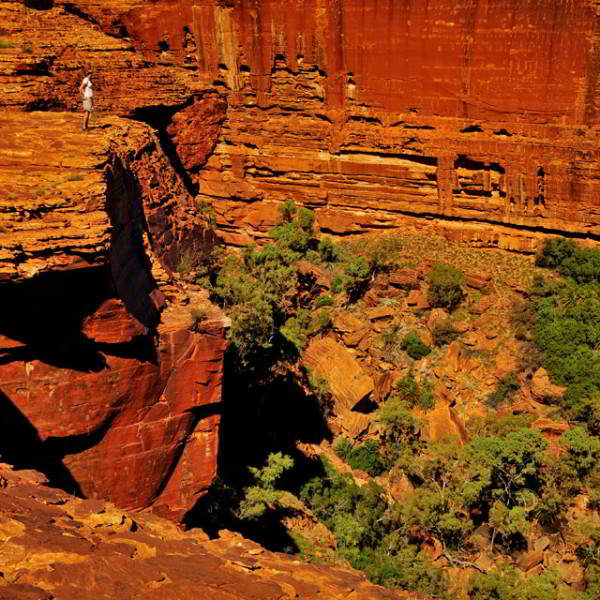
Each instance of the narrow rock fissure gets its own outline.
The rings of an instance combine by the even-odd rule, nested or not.
[[[135,109],[130,117],[134,120],[143,122],[151,126],[155,131],[159,140],[162,149],[180,179],[185,186],[189,194],[194,198],[198,193],[198,185],[194,183],[190,175],[184,166],[171,137],[167,130],[175,113],[191,105],[194,101],[194,97],[190,97],[186,102],[175,106],[169,106],[161,105],[144,107]]]

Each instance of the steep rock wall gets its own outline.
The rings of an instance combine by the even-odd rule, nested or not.
[[[202,4],[203,28],[199,33],[205,69],[230,88],[229,109],[219,146],[200,175],[200,191],[213,202],[226,240],[237,245],[263,235],[274,220],[278,201],[294,199],[315,208],[322,231],[346,234],[396,227],[433,227],[451,237],[471,243],[528,251],[534,250],[541,234],[562,233],[597,240],[600,191],[598,143],[598,89],[600,20],[597,3],[586,0],[512,0],[376,2],[369,0],[286,2],[268,1]]]
[[[2,456],[20,466],[42,468],[54,483],[89,497],[103,497],[127,508],[151,508],[171,518],[180,519],[213,480],[216,470],[224,348],[223,318],[200,291],[182,291],[170,274],[184,252],[192,249],[197,256],[211,249],[214,238],[151,131],[145,125],[113,118],[86,133],[76,132],[80,118],[69,113],[0,113],[0,131],[4,143],[2,168],[3,195],[0,201],[0,287],[3,309],[0,319],[0,398],[3,414]],[[208,313],[201,330],[196,327],[188,308],[203,303]]]
[[[289,198],[315,208],[322,231],[343,235],[400,227],[431,229],[467,243],[532,252],[543,235],[561,233],[595,242],[599,236],[597,208],[600,194],[598,145],[600,48],[600,11],[596,0],[432,0],[425,2],[414,0],[303,0],[169,0],[160,3],[137,0],[0,3],[4,32],[16,45],[0,54],[0,105],[22,109],[78,106],[76,87],[84,65],[92,66],[97,80],[99,110],[141,118],[162,129],[162,139],[172,146],[191,191],[213,205],[221,234],[229,244],[242,244],[263,237],[276,219],[278,203]],[[29,31],[45,31],[41,40]]]

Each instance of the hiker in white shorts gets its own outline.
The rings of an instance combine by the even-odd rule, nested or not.
[[[93,88],[91,80],[91,73],[88,69],[85,74],[85,76],[80,85],[79,90],[83,98],[84,119],[82,129],[87,131],[89,119],[93,108]]]

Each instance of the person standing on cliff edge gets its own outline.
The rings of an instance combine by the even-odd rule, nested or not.
[[[87,131],[90,116],[93,108],[93,88],[91,80],[91,71],[86,70],[84,79],[82,81],[79,87],[79,91],[82,96],[83,100],[84,119],[82,129]]]

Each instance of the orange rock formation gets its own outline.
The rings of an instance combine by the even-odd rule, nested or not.
[[[190,194],[213,207],[221,236],[233,246],[263,238],[276,220],[280,202],[291,199],[315,209],[321,231],[343,235],[394,228],[433,229],[464,243],[532,252],[542,236],[559,232],[593,241],[599,240],[599,12],[597,0],[480,0],[471,2],[404,0],[166,0],[29,0],[0,3],[0,122],[5,143],[0,151],[0,274],[11,309],[3,311],[0,386],[5,396],[34,428],[39,443],[54,450],[55,468],[67,466],[85,494],[106,494],[124,506],[164,505],[179,515],[213,476],[217,418],[197,406],[218,402],[221,347],[219,319],[209,333],[193,333],[177,307],[186,298],[168,282],[185,249],[201,252],[211,242],[193,213]],[[78,82],[86,66],[94,73],[97,129],[84,137],[77,133]],[[108,114],[146,122],[157,131],[112,118]],[[148,334],[158,327],[157,361]],[[129,464],[125,484],[114,473]]]
[[[214,308],[199,333],[194,330],[189,308],[199,303],[210,306],[201,293],[184,294],[172,281],[171,271],[185,251],[202,252],[212,245],[211,233],[195,213],[192,201],[147,125],[115,118],[107,119],[88,132],[79,132],[79,116],[67,113],[5,113],[0,114],[3,147],[0,252],[2,311],[0,318],[0,396],[4,418],[3,457],[21,465],[37,465],[57,482],[90,497],[104,497],[130,509],[152,506],[158,512],[179,519],[211,483],[216,470],[224,343],[222,318]]]
[[[286,555],[266,551],[257,544],[225,531],[219,539],[209,541],[204,534],[193,531],[184,533],[171,523],[150,514],[128,514],[103,501],[78,499],[40,484],[44,480],[35,472],[14,473],[4,464],[0,469],[0,539],[3,545],[0,561],[3,576],[0,585],[0,600],[96,600],[101,597],[116,600],[179,600],[183,598],[209,598],[213,600],[282,600],[286,598],[340,600],[350,596],[358,600],[428,600],[424,594],[387,590],[368,582],[363,574],[354,570],[304,563]]]

